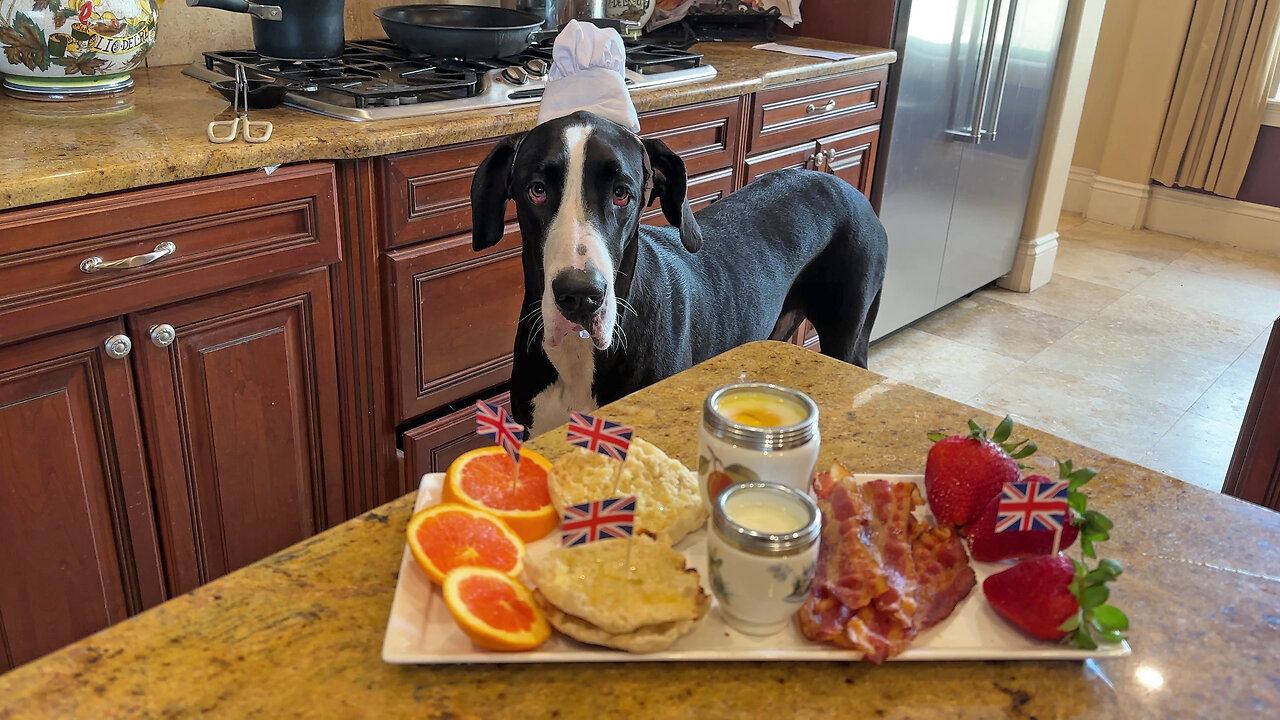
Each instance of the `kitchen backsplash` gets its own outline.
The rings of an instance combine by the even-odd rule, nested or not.
[[[199,60],[203,51],[253,48],[250,19],[248,15],[201,7],[188,7],[183,0],[168,0],[160,10],[156,44],[147,57],[147,64],[151,67],[188,63]],[[377,19],[372,13],[374,9],[394,5],[414,4],[414,0],[399,2],[392,0],[346,0],[345,31],[348,39],[365,39],[385,36]],[[499,5],[498,0],[476,0],[457,4]],[[449,2],[449,0],[417,0],[417,2]],[[269,0],[259,0],[260,4],[269,4]]]

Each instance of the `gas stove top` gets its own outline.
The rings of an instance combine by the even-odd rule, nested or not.
[[[537,101],[541,97],[551,63],[551,45],[538,45],[510,58],[470,60],[410,54],[387,40],[348,42],[340,59],[304,62],[275,60],[251,51],[205,52],[203,63],[194,63],[183,73],[210,82],[231,79],[237,65],[245,66],[249,79],[260,78],[290,85],[284,104],[345,120],[359,121],[426,116],[468,110],[492,109]],[[630,41],[626,43],[626,83],[633,89],[691,83],[715,77],[715,68],[702,63],[702,55],[665,46]]]

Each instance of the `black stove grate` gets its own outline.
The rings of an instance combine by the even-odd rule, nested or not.
[[[540,64],[543,72],[550,67],[552,56],[551,42],[532,46],[516,56],[497,59],[471,59],[447,58],[409,53],[388,40],[348,41],[341,58],[315,61],[291,61],[268,58],[251,51],[205,52],[205,65],[209,70],[234,77],[236,65],[243,65],[251,78],[263,78],[287,84],[296,92],[305,92],[325,101],[360,108],[434,102],[475,96],[484,91],[488,72],[518,66],[530,69]],[[701,66],[702,55],[665,46],[626,41],[626,67],[638,73],[651,74]]]

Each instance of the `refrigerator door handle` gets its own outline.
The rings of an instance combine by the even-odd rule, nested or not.
[[[983,35],[985,42],[982,52],[981,64],[975,80],[977,87],[977,95],[972,111],[968,128],[947,130],[947,134],[955,141],[977,144],[983,139],[984,133],[981,127],[989,93],[990,77],[994,57],[995,47],[994,37],[997,29],[1004,0],[996,0],[988,8],[989,12],[986,27]]]
[[[1001,58],[998,66],[996,84],[996,90],[989,129],[984,132],[985,139],[995,141],[1006,82],[1007,73],[1010,57],[1014,24],[1017,12],[1018,0],[1009,0],[1009,7],[1001,52]]]

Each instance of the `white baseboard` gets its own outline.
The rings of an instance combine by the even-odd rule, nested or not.
[[[1142,227],[1146,215],[1151,185],[1130,182],[1102,176],[1095,176],[1087,208],[1084,214],[1086,218],[1131,229]]]
[[[1058,244],[1058,232],[1052,232],[1045,235],[1020,241],[1017,248],[1013,266],[1010,272],[998,280],[1000,287],[1019,292],[1031,292],[1048,283],[1052,277]]]
[[[1157,186],[1150,189],[1150,201],[1144,225],[1150,229],[1170,234],[1223,244],[1258,252],[1280,255],[1280,208],[1256,204],[1232,199]]]
[[[1067,183],[1063,201],[1062,210],[1067,212],[1084,215],[1087,209],[1097,171],[1087,168],[1072,166],[1069,171]]]
[[[1151,186],[1100,176],[1092,169],[1074,166],[1070,169],[1062,210],[1080,214],[1089,219],[1129,228],[1141,228],[1146,213]]]

